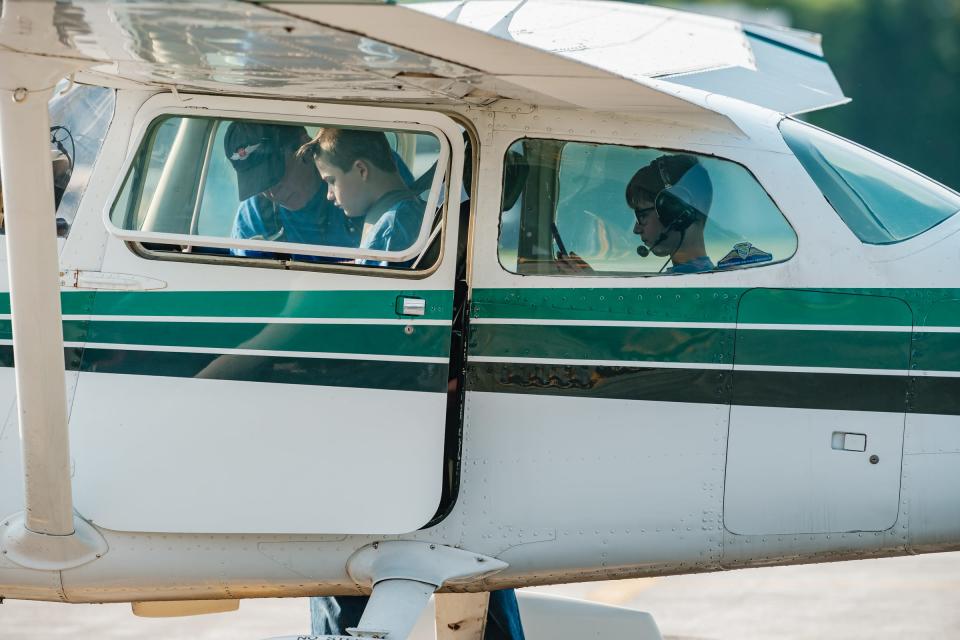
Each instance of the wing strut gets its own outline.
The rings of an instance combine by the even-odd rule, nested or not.
[[[53,190],[49,146],[49,121],[47,104],[56,82],[84,65],[83,61],[59,57],[64,53],[52,25],[54,2],[5,2],[0,22],[0,179],[4,185],[5,221],[17,397],[24,477],[24,512],[6,517],[0,542],[6,557],[25,567],[50,570],[65,569],[89,562],[106,552],[106,543],[93,527],[74,515],[72,502],[61,308]],[[48,48],[47,55],[33,55],[17,49],[28,37]]]

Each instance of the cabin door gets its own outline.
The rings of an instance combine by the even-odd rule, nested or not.
[[[363,132],[382,131],[402,180],[428,204],[413,257],[390,265],[335,255],[314,260],[269,244],[247,256],[232,248],[239,213],[236,176],[223,142],[239,121],[218,99],[210,98],[206,119],[145,115],[138,155],[129,161],[124,188],[101,206],[110,211],[100,271],[118,275],[118,291],[98,290],[93,300],[70,422],[77,511],[105,528],[126,531],[195,533],[398,534],[417,530],[433,518],[441,499],[459,218],[436,193],[452,183],[458,195],[464,151],[460,129],[443,116],[405,111],[402,129],[395,123],[396,111],[355,107],[343,111],[354,119],[365,117]],[[240,124],[249,130],[291,115],[297,105],[240,101],[232,109],[265,114]],[[295,123],[309,133],[333,120],[342,128],[344,115],[327,107],[310,111],[312,120]],[[126,242],[123,233],[136,233],[158,241]],[[169,228],[206,237],[180,239]],[[301,221],[288,216],[287,227]]]
[[[735,345],[733,404],[731,409],[723,520],[729,532],[746,535],[880,531],[893,527],[898,515],[903,438],[912,322],[911,309],[900,299],[868,295],[793,290],[753,289],[744,294],[739,305]]]

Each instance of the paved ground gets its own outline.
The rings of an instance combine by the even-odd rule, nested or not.
[[[775,638],[779,640],[839,640],[960,639],[960,607],[956,606],[960,587],[960,553],[855,562],[739,571],[716,574],[560,586],[536,589],[646,610],[654,615],[664,635],[672,639],[721,640],[750,640]],[[243,601],[239,612],[177,619],[143,619],[132,616],[129,605],[65,605],[11,601],[0,606],[0,640],[122,639],[159,640],[260,640],[277,635],[304,633],[309,627],[306,600]]]

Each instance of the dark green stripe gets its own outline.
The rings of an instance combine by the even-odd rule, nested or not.
[[[735,360],[738,365],[762,365],[808,367],[831,367],[905,370],[909,367],[910,349],[910,332],[813,331],[808,330],[737,330]]]
[[[276,383],[433,392],[444,393],[447,387],[447,364],[422,364],[418,363],[262,356],[249,356],[94,349],[85,349],[81,371],[102,373]]]
[[[348,360],[270,356],[249,356],[79,348],[66,348],[65,353],[65,366],[67,370],[101,373],[295,384],[445,393],[447,389],[447,364],[426,364],[407,362]],[[0,345],[0,367],[14,367],[12,345]]]
[[[734,371],[733,404],[751,406],[784,407],[835,410],[868,411],[903,413],[906,409],[908,377],[904,376],[777,372]]]
[[[320,359],[262,356],[244,356],[186,353],[129,351],[123,350],[87,349],[83,355],[81,371],[102,373],[276,383],[419,391],[443,392],[446,388],[446,364]]]
[[[779,372],[725,371],[694,369],[544,365],[471,363],[467,370],[467,389],[471,391],[591,398],[722,404],[812,409],[960,415],[960,378],[907,377],[903,376]]]
[[[479,363],[467,365],[467,390],[473,391],[544,395],[572,397],[725,404],[730,402],[730,371],[723,371],[673,368],[667,369],[636,367],[604,367],[536,365],[513,363],[505,365]]]
[[[88,323],[87,342],[97,343],[272,350],[448,357],[450,326],[415,325],[409,334],[404,325],[294,324],[159,322],[96,321]],[[83,333],[73,322],[66,322],[64,334]]]
[[[733,330],[688,328],[548,326],[526,325],[473,325],[471,329],[470,354],[475,355],[523,358],[528,357],[574,359],[678,362],[691,363],[730,363],[733,352]]]
[[[949,415],[960,415],[960,378],[918,376],[911,378],[911,392],[909,398],[909,411],[915,413]]]

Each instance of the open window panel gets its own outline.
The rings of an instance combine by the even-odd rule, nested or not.
[[[512,143],[504,158],[502,210],[499,239],[499,260],[506,270],[523,275],[574,276],[645,276],[713,272],[772,264],[792,258],[797,246],[797,235],[767,193],[746,167],[729,160],[688,151],[546,139],[525,138]]]
[[[199,116],[196,110],[158,109],[140,121],[139,141],[105,220],[111,233],[159,257],[204,260],[218,259],[269,266],[334,266],[340,268],[375,268],[420,273],[433,267],[439,259],[448,184],[460,185],[459,177],[451,182],[451,139],[462,140],[462,130],[447,119],[430,112],[310,104],[309,117],[298,114],[253,114],[207,109]],[[455,188],[453,202],[460,203],[461,190]]]
[[[314,534],[402,534],[424,527],[455,500],[460,406],[463,301],[461,224],[468,205],[460,200],[466,141],[461,126],[443,114],[410,110],[189,96],[190,110],[171,97],[152,98],[140,109],[125,170],[107,212],[108,238],[101,269],[165,283],[163,290],[95,292],[69,326],[79,344],[78,380],[70,417],[75,502],[81,515],[110,530],[183,533]],[[263,132],[264,127],[286,126],[308,141],[325,128],[347,129],[374,133],[387,159],[380,175],[399,179],[405,198],[425,203],[410,247],[379,249],[362,246],[365,228],[354,245],[296,243],[277,238],[234,238],[232,231],[249,198],[267,197],[261,191],[242,199],[238,165],[275,140],[266,135],[229,145],[232,126]],[[346,170],[327,181],[314,160],[287,154],[298,171],[312,170],[329,189]],[[108,139],[108,154],[129,143],[118,136]],[[304,268],[258,269],[271,261]],[[265,256],[234,255],[233,250],[269,253]],[[435,267],[415,266],[422,253]],[[388,265],[357,264],[357,260],[386,261]],[[141,243],[151,255],[129,250]],[[348,193],[341,196],[347,208],[354,206]],[[443,190],[455,184],[455,199]],[[419,179],[430,185],[417,193]]]

